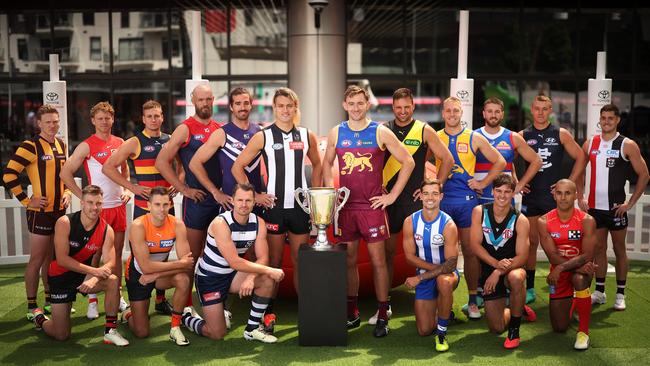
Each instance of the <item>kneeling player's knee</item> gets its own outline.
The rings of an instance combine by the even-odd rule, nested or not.
[[[59,331],[58,331],[53,334],[53,338],[58,341],[65,341],[69,339],[71,334],[70,330],[61,330]]]
[[[572,277],[572,284],[575,290],[583,290],[589,287],[590,283],[590,278],[587,276],[579,273],[575,273]]]
[[[451,276],[438,276],[436,279],[436,284],[438,288],[439,291],[445,293],[452,291],[453,291],[453,287],[455,283],[455,278]]]
[[[189,287],[190,283],[190,279],[188,274],[184,272],[180,273],[178,273],[174,275],[174,283],[176,287],[186,288]]]
[[[510,271],[507,276],[508,282],[512,285],[518,285],[522,283],[526,278],[526,271],[520,268]]]
[[[417,326],[417,331],[419,336],[425,337],[431,335],[434,329],[430,326],[427,326],[419,324]]]
[[[203,335],[213,340],[221,340],[225,337],[226,333],[226,329],[215,329],[207,326],[207,323],[203,328],[202,333],[203,331]]]
[[[149,329],[139,328],[134,328],[133,327],[132,332],[137,338],[145,338],[149,336]]]
[[[119,279],[115,274],[111,274],[106,280],[107,288],[110,289],[116,289],[119,287],[119,283],[120,281]]]

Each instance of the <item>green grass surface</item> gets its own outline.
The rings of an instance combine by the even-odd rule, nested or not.
[[[502,347],[505,334],[500,336],[488,333],[485,320],[470,321],[458,310],[466,300],[466,289],[463,282],[456,291],[454,309],[459,319],[449,326],[450,351],[441,355],[434,351],[433,337],[419,337],[416,332],[413,311],[413,293],[402,287],[392,291],[393,316],[388,337],[381,339],[372,338],[372,327],[364,323],[374,311],[375,303],[368,299],[360,303],[363,322],[361,327],[349,332],[348,347],[299,347],[298,340],[296,300],[279,301],[276,306],[279,323],[275,328],[280,343],[269,345],[245,341],[242,336],[249,309],[249,300],[232,299],[233,327],[224,341],[214,342],[184,330],[191,344],[188,348],[177,347],[168,340],[169,317],[151,314],[152,336],[146,339],[136,339],[123,324],[119,329],[132,343],[125,348],[104,345],[101,341],[103,330],[103,312],[98,320],[90,321],[85,318],[86,300],[79,296],[75,306],[77,312],[73,317],[72,338],[64,343],[51,340],[25,320],[26,306],[21,268],[0,268],[0,365],[60,364],[71,365],[78,364],[91,365],[106,364],[123,365],[200,364],[237,365],[254,364],[264,365],[333,364],[343,365],[356,364],[466,364],[519,365],[523,363],[539,365],[649,365],[650,359],[650,264],[632,263],[626,292],[628,309],[623,312],[612,311],[615,288],[614,276],[609,276],[607,282],[608,304],[593,308],[591,334],[591,348],[583,353],[572,350],[577,323],[565,334],[552,333],[549,324],[547,290],[544,280],[547,271],[544,265],[537,271],[538,297],[533,306],[539,316],[536,323],[522,323],[521,332],[522,343],[519,349],[509,352]],[[104,306],[100,296],[100,310]]]

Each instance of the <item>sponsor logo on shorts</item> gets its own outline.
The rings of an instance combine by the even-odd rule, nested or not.
[[[341,142],[341,146],[344,147],[348,147],[352,145],[352,141],[347,139]]]
[[[464,143],[458,143],[457,146],[457,151],[460,153],[467,153],[469,149],[468,148],[468,144]]]
[[[154,152],[155,150],[155,146],[149,145],[145,146],[144,146],[143,150],[146,152]]]
[[[175,239],[168,239],[166,240],[161,240],[160,242],[160,246],[161,248],[165,248],[173,246],[175,242]]]
[[[382,225],[379,227],[379,231],[381,235],[384,235],[386,232],[386,226],[384,225]]]
[[[529,139],[528,141],[527,139],[527,144],[530,145],[535,145],[539,142],[535,139]]]
[[[277,224],[267,223],[266,226],[268,230],[277,231],[279,230],[279,224]]]
[[[375,227],[371,227],[367,230],[371,233],[376,233],[378,230],[379,229]]]
[[[80,247],[81,244],[78,242],[74,241],[70,241],[70,246],[74,248],[76,248]]]
[[[67,298],[68,296],[68,294],[57,294],[51,293],[50,295],[51,299],[58,300],[62,300]]]
[[[370,236],[371,238],[375,238],[378,237],[378,233],[374,232],[376,233],[372,233]]]
[[[304,142],[300,141],[293,141],[289,143],[289,148],[292,150],[303,150],[304,148]]]
[[[439,246],[444,245],[444,239],[443,235],[439,234],[435,234],[432,238],[432,244],[436,246]]]
[[[279,150],[283,149],[283,144],[279,143],[276,143],[271,146],[273,150]]]
[[[42,155],[41,158],[41,160],[46,161],[55,159],[54,158],[54,156],[50,155]]]
[[[203,301],[212,301],[217,300],[221,298],[221,295],[219,291],[214,292],[206,293],[202,295]]]

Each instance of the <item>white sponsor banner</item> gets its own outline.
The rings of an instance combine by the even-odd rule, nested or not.
[[[450,96],[460,99],[463,112],[461,119],[462,126],[473,130],[473,111],[474,89],[474,79],[460,79],[452,78],[450,85]]]
[[[66,81],[43,81],[43,103],[46,104],[53,105],[59,113],[60,127],[58,135],[66,144],[69,148],[68,139],[67,110],[66,85]]]
[[[587,139],[601,133],[601,130],[599,122],[600,118],[600,110],[603,106],[611,103],[612,99],[612,79],[590,79],[588,81],[588,96],[587,135]]]

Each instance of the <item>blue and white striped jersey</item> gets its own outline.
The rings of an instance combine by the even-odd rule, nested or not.
[[[425,220],[422,214],[422,209],[412,214],[412,219],[414,238],[416,249],[416,254],[420,259],[433,264],[441,264],[445,262],[444,249],[444,243],[445,241],[443,233],[445,227],[448,222],[453,222],[450,216],[441,210],[438,215],[434,220],[429,222]],[[416,273],[420,274],[427,271],[424,269],[418,268]]]

